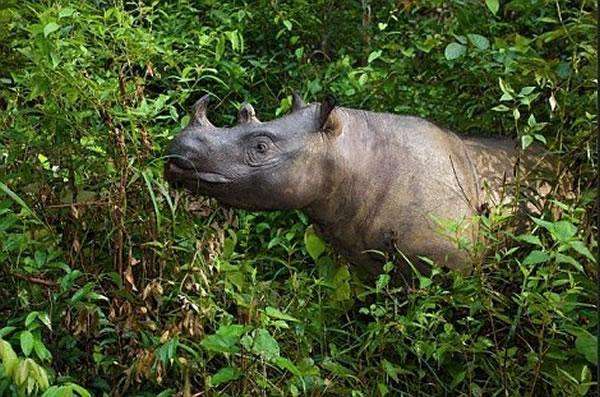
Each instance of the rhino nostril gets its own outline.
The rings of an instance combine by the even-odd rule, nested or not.
[[[179,157],[173,157],[168,160],[168,165],[170,166],[174,166],[180,169],[189,170],[190,170],[194,169],[194,165],[191,160]]]

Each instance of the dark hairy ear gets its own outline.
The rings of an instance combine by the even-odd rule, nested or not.
[[[336,101],[334,97],[329,94],[323,101],[320,106],[319,119],[319,123],[320,127],[319,130],[327,133],[333,135],[338,135],[341,131],[342,127],[338,112],[335,109],[336,105]]]
[[[255,122],[260,122],[256,116],[254,108],[249,103],[245,102],[241,105],[241,106],[238,113],[238,122],[239,124],[243,124]]]

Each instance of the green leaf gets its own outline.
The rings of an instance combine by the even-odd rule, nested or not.
[[[210,384],[213,386],[217,386],[223,383],[229,382],[240,378],[242,374],[238,368],[229,366],[223,368],[220,370],[210,378]]]
[[[391,276],[388,274],[380,274],[376,282],[376,291],[379,292],[383,290],[389,283],[390,279],[391,281]]]
[[[270,306],[269,306],[265,308],[265,313],[270,317],[283,320],[295,322],[300,322],[299,320],[291,316],[286,314],[275,308]]]
[[[578,352],[584,356],[591,364],[598,365],[598,346],[597,337],[586,332],[582,332],[576,339],[575,345]]]
[[[34,350],[38,358],[43,361],[49,361],[52,357],[51,353],[39,339],[35,339],[34,344]]]
[[[381,50],[378,50],[371,52],[370,55],[369,54],[367,62],[370,63],[374,62],[373,61],[377,59],[381,56],[382,52]]]
[[[519,109],[515,107],[513,110],[513,117],[516,121],[517,120],[520,118],[520,113]]]
[[[476,47],[481,50],[485,50],[489,48],[490,44],[489,40],[485,37],[481,35],[477,34],[467,34],[467,36],[471,42]]]
[[[283,20],[283,23],[287,30],[290,31],[292,30],[292,23],[288,20]]]
[[[30,359],[25,360],[29,360],[29,367],[30,371],[29,375],[35,380],[40,390],[46,390],[49,386],[49,380],[45,369],[38,364],[34,361]]]
[[[578,240],[573,240],[575,241],[570,241],[569,244],[573,249],[582,255],[586,257],[595,263],[596,259],[584,243]]]
[[[10,334],[16,330],[17,328],[13,326],[9,326],[0,329],[0,340],[5,336]]]
[[[492,14],[496,15],[499,9],[499,0],[485,0],[486,5],[488,8],[492,13]]]
[[[288,370],[288,371],[294,375],[299,377],[301,376],[301,372],[300,371],[293,362],[286,358],[279,356],[281,357],[276,357],[273,361],[279,368]]]
[[[556,263],[560,264],[563,263],[567,263],[573,266],[577,271],[582,272],[584,271],[583,267],[577,260],[570,256],[562,254],[563,253],[555,253],[555,259]]]
[[[51,320],[46,312],[42,312],[37,314],[37,318],[50,330],[52,330]]]
[[[4,368],[4,372],[8,377],[12,376],[19,362],[19,360],[11,345],[6,341],[0,339],[0,357],[2,364]]]
[[[445,49],[444,54],[447,60],[454,60],[459,58],[463,56],[466,52],[466,46],[463,45],[455,42],[448,44],[446,48]]]
[[[61,26],[54,22],[49,22],[49,23],[45,25],[43,30],[44,36],[45,37],[47,37],[52,33],[59,29],[60,27]]]
[[[225,49],[225,41],[224,37],[220,37],[217,41],[215,48],[215,60],[218,61],[221,59],[224,53]]]
[[[531,135],[522,135],[521,138],[522,149],[524,150],[526,149],[533,143],[534,139]]]
[[[544,228],[549,231],[552,231],[553,227],[553,223],[545,220],[533,217],[531,219],[538,225]]]
[[[257,329],[254,338],[254,342],[252,347],[252,351],[268,360],[274,359],[280,356],[280,349],[278,343],[270,334],[267,330],[260,328],[262,329]]]
[[[329,371],[335,375],[341,377],[341,378],[354,377],[354,372],[351,370],[345,367],[341,364],[335,361],[330,358],[326,358],[321,364],[321,366]]]
[[[30,326],[36,319],[38,315],[38,313],[37,311],[33,311],[28,314],[25,320],[25,325],[26,327],[31,329]]]
[[[517,240],[520,241],[535,245],[537,245],[543,248],[543,245],[541,241],[538,236],[529,234],[523,234],[516,237]]]
[[[315,233],[313,227],[307,228],[304,236],[304,240],[307,252],[313,260],[317,260],[321,254],[325,251],[325,244],[323,240]]]
[[[548,261],[550,258],[549,254],[543,251],[537,250],[533,250],[535,251],[530,252],[528,256],[523,260],[523,265],[532,265],[542,263]]]
[[[91,397],[91,395],[86,389],[79,385],[74,383],[70,383],[66,384],[68,385],[82,397]]]
[[[546,140],[545,136],[544,136],[540,134],[534,134],[535,139],[545,144],[547,144],[547,140]]]
[[[381,364],[382,364],[383,369],[387,376],[388,376],[392,379],[397,382],[398,380],[398,375],[403,373],[403,372],[400,367],[392,363],[385,359],[383,359]]]
[[[34,256],[36,264],[38,267],[42,267],[46,262],[47,257],[47,253],[43,251],[36,250]]]
[[[550,231],[552,236],[556,241],[563,242],[570,240],[577,233],[577,229],[571,222],[567,221],[559,221],[554,223]]]
[[[72,8],[67,8],[69,7],[62,9],[59,13],[59,18],[69,17],[69,16],[73,15],[74,11],[74,9]]]
[[[432,280],[429,278],[422,276],[420,276],[419,279],[419,288],[421,289],[425,289],[432,285]]]
[[[24,201],[13,191],[6,185],[4,183],[0,182],[0,191],[4,192],[6,194],[13,200],[22,207],[22,209],[32,216],[41,223],[41,221]]]
[[[20,341],[21,349],[24,355],[28,357],[30,354],[34,346],[34,338],[32,333],[28,331],[23,331],[20,335]]]
[[[234,353],[239,352],[239,348],[237,344],[241,335],[246,331],[246,326],[234,324],[234,325],[221,326],[215,334],[206,336],[200,343],[206,350],[223,353]]]
[[[510,108],[505,105],[501,104],[501,105],[496,106],[490,110],[501,112],[505,112],[510,110]]]
[[[524,96],[531,94],[536,88],[535,86],[526,86],[521,89],[518,95],[521,97]]]

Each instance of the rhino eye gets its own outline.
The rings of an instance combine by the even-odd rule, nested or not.
[[[249,145],[247,152],[247,158],[250,165],[255,165],[257,166],[263,164],[269,157],[272,151],[273,142],[267,137],[261,136]]]
[[[255,145],[255,149],[257,153],[261,154],[265,154],[268,150],[268,144],[264,142],[259,142]]]

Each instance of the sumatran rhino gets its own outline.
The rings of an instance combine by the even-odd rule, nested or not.
[[[292,113],[266,123],[259,121],[251,105],[243,104],[239,112],[238,124],[230,128],[219,128],[212,125],[206,115],[208,96],[201,98],[194,107],[192,122],[171,142],[165,166],[166,177],[173,186],[182,186],[194,193],[211,197],[228,206],[253,210],[274,210],[301,209],[308,215],[319,233],[353,264],[378,272],[382,259],[380,253],[395,254],[405,262],[423,263],[421,256],[455,269],[468,267],[468,257],[457,243],[475,241],[477,229],[471,218],[484,207],[484,184],[492,195],[499,195],[504,177],[511,175],[517,152],[510,140],[462,138],[421,118],[337,107],[331,99],[307,105],[294,93]]]

